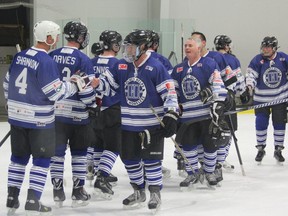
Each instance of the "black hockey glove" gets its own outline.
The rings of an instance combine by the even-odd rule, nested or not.
[[[200,96],[201,100],[203,103],[204,104],[205,104],[213,99],[213,93],[210,87],[208,87],[204,88],[202,91],[201,89]]]
[[[224,117],[225,106],[224,102],[214,102],[211,107],[211,111],[210,114],[212,118],[212,121],[217,127],[219,123]]]
[[[100,107],[98,106],[94,108],[90,107],[87,108],[88,113],[90,118],[95,118],[99,117],[101,112],[100,111]]]
[[[233,109],[234,106],[235,108],[235,95],[233,91],[229,89],[228,88],[227,96],[225,100],[225,111],[228,111]]]
[[[227,123],[224,119],[219,122],[219,126],[215,125],[212,121],[210,124],[209,129],[209,133],[212,145],[216,147],[225,146],[228,144],[231,137],[231,132]]]
[[[163,120],[162,120],[164,125],[165,125],[163,129],[163,134],[165,138],[170,137],[176,133],[177,129],[177,121],[179,117],[177,113],[171,110],[164,115]]]
[[[76,73],[71,76],[70,80],[71,82],[76,84],[78,88],[78,89],[80,92],[84,90],[90,83],[90,80],[87,74],[84,72],[77,71]]]
[[[251,87],[246,87],[246,90],[240,95],[240,99],[242,103],[243,104],[247,104],[250,100],[252,96],[252,92]]]

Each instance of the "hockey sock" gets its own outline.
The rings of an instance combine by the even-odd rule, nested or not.
[[[145,171],[146,179],[148,185],[160,185],[162,188],[162,178],[161,161],[159,160],[144,160],[144,167]]]
[[[108,150],[104,150],[101,156],[99,164],[99,169],[105,177],[109,176],[117,158],[118,154],[119,153],[112,152]]]

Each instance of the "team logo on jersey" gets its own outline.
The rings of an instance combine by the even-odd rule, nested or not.
[[[147,70],[152,71],[153,69],[153,67],[147,65],[145,68]]]
[[[179,73],[183,71],[183,67],[178,67],[176,70],[177,73]]]
[[[131,77],[126,81],[124,86],[125,92],[126,101],[128,105],[133,106],[137,106],[139,105],[145,100],[147,95],[147,91],[144,83],[139,78],[135,77]]]
[[[275,88],[279,86],[281,82],[282,78],[282,73],[278,68],[274,67],[270,67],[264,72],[263,76],[263,80],[266,86],[268,86],[270,88]]]
[[[200,91],[200,84],[198,80],[192,75],[186,75],[182,81],[181,84],[183,91],[183,95],[184,95],[186,99],[191,100],[195,98],[199,95]]]
[[[127,70],[128,66],[127,64],[119,64],[118,66],[118,70]]]

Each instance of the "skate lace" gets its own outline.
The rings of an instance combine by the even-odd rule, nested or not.
[[[151,193],[151,197],[149,203],[150,204],[157,204],[161,202],[160,198],[157,193]]]

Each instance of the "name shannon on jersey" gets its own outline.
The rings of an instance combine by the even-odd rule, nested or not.
[[[16,64],[22,65],[28,67],[33,68],[31,69],[37,70],[38,65],[39,67],[39,62],[37,62],[37,61],[26,57],[18,56],[16,60]]]

